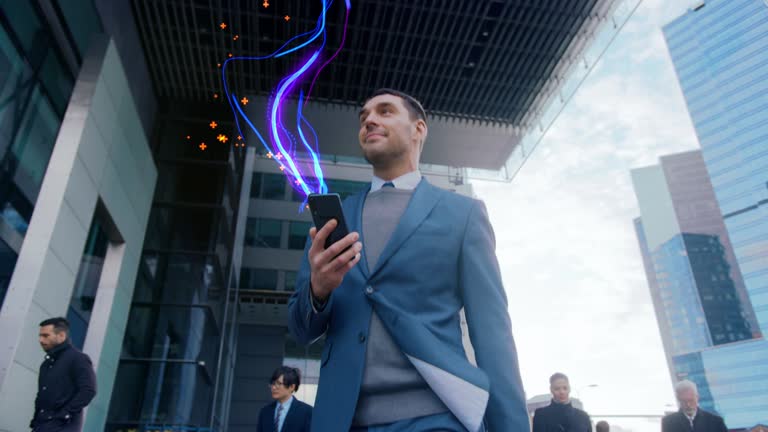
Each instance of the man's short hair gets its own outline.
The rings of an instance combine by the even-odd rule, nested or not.
[[[69,322],[66,318],[62,317],[56,317],[50,318],[45,320],[41,322],[39,326],[42,327],[52,325],[54,328],[55,333],[67,332],[68,334],[70,326]]]
[[[684,390],[693,390],[694,394],[698,394],[698,392],[697,385],[692,381],[686,379],[680,381],[675,384],[675,393],[678,393]]]
[[[596,432],[609,432],[610,428],[609,423],[605,421],[600,421],[596,423],[595,428]]]
[[[300,380],[300,373],[299,369],[286,366],[281,366],[276,369],[273,373],[271,378],[271,382],[276,382],[282,375],[283,379],[283,383],[286,388],[288,388],[295,384],[295,391],[299,390]]]
[[[565,374],[558,372],[552,375],[549,380],[550,381],[550,385],[554,384],[555,380],[562,379],[569,383],[569,381],[568,377]]]
[[[381,88],[373,92],[364,102],[363,105],[376,96],[387,94],[399,97],[403,100],[405,106],[409,112],[411,120],[415,120],[422,119],[426,124],[427,118],[426,113],[421,103],[416,98],[398,90],[387,88]]]

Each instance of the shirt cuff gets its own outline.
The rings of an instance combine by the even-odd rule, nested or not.
[[[317,298],[313,295],[311,286],[310,284],[309,291],[310,303],[312,307],[314,313],[322,313],[325,308],[328,302],[327,297],[324,301]]]

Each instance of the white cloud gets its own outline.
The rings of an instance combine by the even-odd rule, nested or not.
[[[557,370],[570,374],[574,389],[596,382],[600,387],[582,390],[587,410],[596,414],[659,413],[673,401],[669,376],[634,231],[633,220],[638,214],[628,170],[657,162],[658,157],[699,147],[659,28],[685,11],[678,2],[646,0],[549,132],[512,184],[475,182],[475,190],[486,202],[497,236],[497,251],[510,303],[510,311],[528,397],[548,391],[548,376]],[[658,430],[658,422],[627,422],[621,425],[634,430]]]

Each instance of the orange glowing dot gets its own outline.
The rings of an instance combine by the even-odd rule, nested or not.
[[[239,35],[235,35],[233,38],[234,41],[237,41],[239,39]]]
[[[234,54],[230,53],[229,52],[228,57],[232,58],[230,57],[233,57],[233,55]]]
[[[284,171],[285,169],[285,167],[281,165],[280,168],[281,171]]]
[[[284,20],[287,22],[291,20],[289,19],[291,19],[289,15],[286,15],[284,18]]]
[[[221,67],[221,63],[217,63],[217,67],[221,68],[219,67]]]
[[[200,144],[199,147],[202,151],[206,151],[204,150],[208,147],[207,146],[204,142]]]
[[[271,159],[273,156],[271,152],[268,152],[266,156]]]
[[[213,121],[208,125],[213,129],[214,129],[219,125],[214,121]]]
[[[228,139],[224,134],[220,134],[217,136],[217,140],[225,144]]]
[[[265,7],[263,8],[267,8],[269,5],[269,4],[268,0],[265,0],[263,4],[261,4]]]
[[[186,137],[187,140],[190,140],[191,138],[190,134],[189,136],[188,134]]]
[[[218,26],[223,30],[227,27],[227,24],[223,22]]]
[[[215,92],[213,96],[215,99],[219,97],[220,96],[216,93]]]
[[[243,97],[240,101],[243,105],[247,105],[249,101],[247,98],[248,97]]]
[[[239,141],[243,139],[242,138],[239,134],[237,137],[238,142]]]

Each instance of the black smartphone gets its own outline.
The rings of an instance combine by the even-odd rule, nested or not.
[[[340,196],[334,192],[327,194],[310,194],[308,197],[308,203],[315,226],[318,231],[329,221],[333,219],[337,219],[337,226],[332,232],[326,240],[325,245],[326,249],[349,234],[346,222],[344,216]]]

